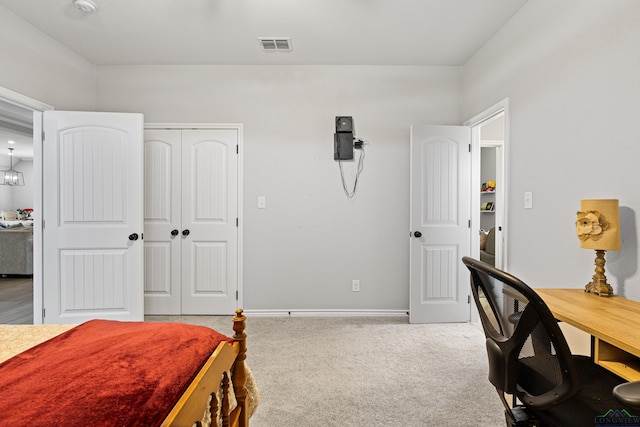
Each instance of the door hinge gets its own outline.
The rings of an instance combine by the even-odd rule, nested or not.
[[[236,154],[239,154],[239,144],[237,144],[236,147]]]
[[[467,303],[470,304],[471,303],[471,299],[469,294],[468,297]]]
[[[468,223],[468,228],[471,228],[471,221],[469,218]]]
[[[236,290],[236,301],[238,301],[239,297],[239,292],[240,291]]]
[[[42,141],[46,140],[45,139],[45,133],[46,132],[42,131]]]
[[[468,148],[469,153],[471,153],[471,143],[470,145],[469,143]]]
[[[42,313],[43,320],[46,316],[46,310],[43,306]]]
[[[236,218],[236,227],[239,227],[239,220],[240,219]]]

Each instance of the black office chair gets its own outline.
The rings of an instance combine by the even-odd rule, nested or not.
[[[486,337],[486,347],[489,363],[489,380],[495,387],[505,408],[506,426],[541,426],[576,427],[595,426],[596,416],[605,419],[625,407],[613,396],[612,389],[626,381],[592,362],[590,357],[572,355],[563,334],[548,307],[535,291],[515,277],[480,261],[465,256],[462,261],[471,272],[471,288]],[[636,390],[624,390],[635,383],[628,383],[617,389],[617,393],[631,408],[634,401],[640,403]],[[512,396],[512,403],[508,403],[508,395]],[[633,414],[633,409],[626,412]]]

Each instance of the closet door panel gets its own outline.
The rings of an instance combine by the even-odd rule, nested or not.
[[[232,312],[237,306],[238,272],[238,229],[237,225],[238,209],[238,162],[237,155],[238,129],[200,129],[183,131],[182,158],[183,163],[182,188],[182,208],[183,228],[190,231],[182,240],[183,271],[182,280],[182,314],[223,314]]]
[[[173,129],[145,130],[144,155],[144,263],[145,267],[144,276],[145,314],[170,315],[181,313],[181,278],[182,270],[181,247],[181,237],[182,211],[181,207],[182,143],[181,131]]]

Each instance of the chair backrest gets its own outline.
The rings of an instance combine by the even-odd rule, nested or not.
[[[547,306],[535,291],[517,278],[480,261],[465,256],[462,261],[471,272],[471,288],[486,337],[486,346],[489,362],[489,379],[499,392],[507,393],[516,396],[524,405],[542,409],[551,407],[575,395],[579,389],[578,373],[566,341],[555,319]]]

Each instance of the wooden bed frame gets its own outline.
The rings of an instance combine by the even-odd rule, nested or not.
[[[246,383],[247,375],[245,363],[246,351],[245,317],[242,309],[237,309],[233,318],[233,345],[226,342],[221,343],[209,358],[161,425],[163,427],[191,427],[195,425],[200,427],[204,409],[207,405],[210,398],[211,427],[248,427],[249,421]],[[232,372],[232,382],[237,405],[234,409],[230,411],[229,396],[230,381],[226,372]],[[218,402],[216,395],[220,387],[222,391],[222,401]],[[222,425],[218,426],[218,417],[221,413]]]
[[[156,413],[156,421],[148,420],[157,426],[186,427],[201,426],[210,422],[212,427],[248,427],[251,414],[259,402],[259,394],[251,373],[246,364],[246,350],[245,317],[242,309],[237,309],[233,318],[233,329],[235,333],[231,339],[224,340],[206,357],[206,361],[192,379],[176,402],[169,402],[172,407],[166,409],[166,418],[158,420],[157,416],[165,416]],[[79,325],[35,325],[29,330],[26,325],[21,329],[10,331],[3,329],[7,334],[2,338],[11,344],[1,352],[0,362],[4,364],[14,357],[26,351],[31,351],[37,346],[68,332]],[[18,394],[25,393],[24,387]],[[60,328],[60,326],[70,326],[70,328]],[[203,333],[208,339],[210,334]],[[4,410],[11,410],[4,405]],[[49,326],[53,328],[37,328]]]

